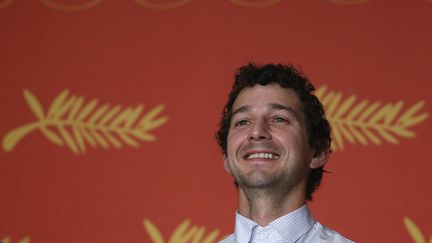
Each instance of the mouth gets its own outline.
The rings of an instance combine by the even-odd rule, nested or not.
[[[249,160],[258,159],[262,159],[275,160],[279,158],[279,155],[275,153],[269,152],[255,152],[251,153],[247,153],[244,157],[244,159]]]

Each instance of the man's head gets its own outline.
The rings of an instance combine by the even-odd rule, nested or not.
[[[314,88],[307,78],[292,66],[271,64],[260,66],[250,64],[240,68],[235,77],[235,82],[223,112],[219,130],[216,135],[226,160],[230,162],[228,169],[238,183],[247,183],[247,172],[254,179],[254,183],[262,182],[269,183],[277,182],[263,175],[276,168],[287,168],[294,163],[302,164],[308,163],[307,168],[303,166],[294,175],[287,172],[279,176],[295,177],[303,173],[307,176],[306,197],[310,201],[313,192],[318,186],[321,180],[325,161],[330,151],[331,140],[329,122],[325,119],[323,107],[316,96],[312,94]],[[279,156],[285,156],[285,165],[273,166],[272,161],[280,160]],[[272,158],[265,158],[271,163],[265,163],[255,156],[266,156]],[[240,160],[254,162],[241,164]],[[321,162],[311,164],[312,160]],[[252,155],[252,151],[259,152]],[[255,172],[251,173],[252,166]]]

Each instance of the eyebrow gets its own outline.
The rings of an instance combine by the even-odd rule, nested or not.
[[[282,110],[286,111],[294,116],[295,116],[296,119],[300,120],[301,117],[299,113],[291,107],[287,106],[277,103],[271,103],[267,106],[269,106],[271,110]],[[233,116],[240,113],[244,113],[250,111],[251,109],[251,107],[247,105],[245,105],[233,111],[231,115]]]
[[[297,118],[299,118],[300,117],[298,113],[294,108],[287,106],[282,105],[277,103],[271,103],[270,106],[272,110],[283,110],[287,111],[287,112],[292,114]]]
[[[233,116],[240,113],[244,113],[250,110],[250,106],[246,105],[247,106],[243,106],[239,108],[232,112],[231,116]]]

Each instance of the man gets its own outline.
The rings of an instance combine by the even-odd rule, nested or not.
[[[236,214],[235,232],[222,241],[222,243],[287,242],[352,242],[314,220],[305,202],[312,199],[312,194],[319,185],[322,177],[324,165],[329,158],[331,141],[329,124],[325,117],[323,108],[316,96],[312,94],[314,88],[307,78],[292,66],[271,64],[260,66],[250,64],[240,68],[235,77],[235,82],[223,112],[219,130],[216,135],[224,155],[224,167],[233,177],[239,191],[239,208]]]

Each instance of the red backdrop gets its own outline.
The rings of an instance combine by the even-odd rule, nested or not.
[[[334,126],[335,151],[327,167],[329,171],[311,206],[316,217],[323,223],[358,242],[426,242],[432,235],[430,164],[432,131],[429,115],[431,111],[432,2],[425,0],[408,1],[364,0],[231,0],[219,1],[197,0],[138,0],[134,1],[82,0],[78,1],[56,0],[27,1],[1,0],[0,5],[0,102],[2,148],[0,152],[0,238],[5,242],[57,243],[76,242],[185,242],[189,240],[212,242],[233,231],[237,195],[231,179],[223,170],[222,159],[214,137],[221,111],[231,86],[235,69],[248,62],[280,62],[297,64],[316,85]]]

